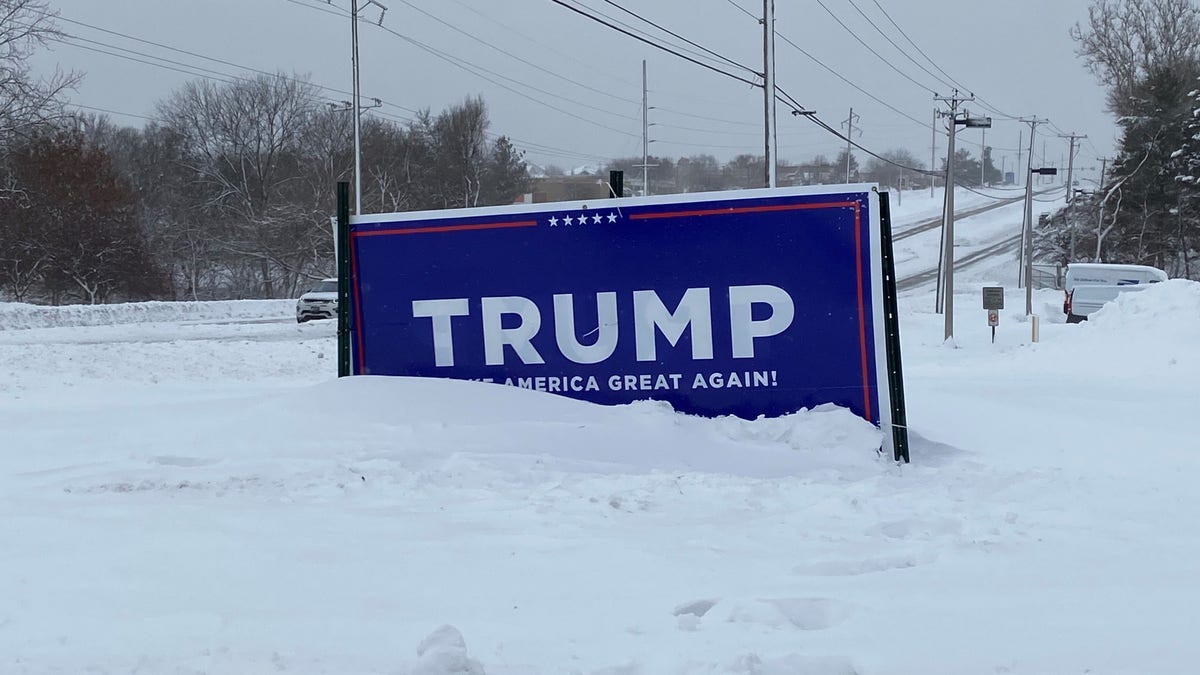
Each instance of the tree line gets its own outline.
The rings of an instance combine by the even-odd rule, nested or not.
[[[1083,260],[1154,265],[1177,277],[1200,278],[1196,248],[1200,238],[1200,9],[1190,0],[1095,0],[1086,19],[1071,30],[1080,57],[1106,90],[1108,110],[1116,116],[1120,130],[1119,149],[1101,185],[1071,186],[1077,198],[1039,225],[1037,241],[1042,257],[1066,263]]]
[[[837,184],[849,181],[875,183],[895,189],[929,188],[931,178],[925,171],[926,165],[905,148],[894,148],[869,157],[861,166],[856,154],[843,150],[832,160],[821,153],[803,162],[781,160],[777,166],[778,186]],[[646,172],[651,194],[661,194],[754,188],[763,188],[766,164],[763,155],[742,154],[722,163],[712,154],[701,154],[678,158],[650,155]],[[984,147],[981,158],[974,157],[969,150],[960,148],[955,152],[956,183],[969,186],[1000,183],[1003,178],[1000,171],[992,162],[991,147]],[[621,170],[626,174],[625,183],[641,189],[643,157],[617,158],[606,165],[602,171]],[[550,166],[546,172],[551,175],[564,173],[559,169]],[[945,170],[944,158],[939,167],[940,172]]]
[[[158,105],[158,120],[141,128],[117,126],[104,116],[67,116],[38,125],[8,139],[0,171],[6,190],[0,201],[0,285],[15,301],[90,302],[146,298],[195,299],[291,297],[313,280],[334,273],[332,226],[335,183],[353,177],[352,123],[349,112],[322,104],[313,85],[300,75],[251,76],[228,83],[189,82]],[[529,176],[520,152],[503,136],[489,140],[487,109],[481,98],[470,98],[435,115],[425,111],[407,123],[367,116],[362,122],[363,212],[436,209],[509,203],[527,190]]]
[[[139,128],[117,125],[109,117],[68,113],[62,94],[80,78],[76,73],[35,78],[28,59],[40,45],[59,34],[45,0],[0,0],[0,134],[0,299],[57,303],[149,299],[290,298],[314,280],[334,273],[332,228],[336,182],[353,178],[353,120],[346,106],[328,103],[307,76],[287,73],[248,75],[222,82],[200,80],[187,83],[160,101],[153,121]],[[505,137],[490,134],[487,107],[480,97],[470,97],[435,114],[426,109],[407,121],[367,114],[361,121],[363,212],[401,211],[505,204],[528,191],[530,177],[522,155]]]

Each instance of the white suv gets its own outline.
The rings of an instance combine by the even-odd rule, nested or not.
[[[296,311],[296,319],[299,324],[314,319],[327,319],[336,318],[337,314],[338,284],[338,278],[328,278],[320,281],[310,290],[302,295],[297,302]]]

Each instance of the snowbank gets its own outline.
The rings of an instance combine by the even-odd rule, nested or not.
[[[1134,382],[1149,384],[1158,376],[1173,379],[1193,377],[1200,378],[1200,356],[1195,349],[1200,343],[1200,281],[1172,280],[1151,286],[1142,292],[1122,294],[1091,315],[1087,321],[1080,324],[1047,326],[1044,343],[1034,346],[1029,356],[1045,363],[1047,368],[1061,371],[1069,369],[1089,371],[1108,377],[1122,377]]]
[[[641,402],[623,406],[603,406],[545,393],[506,386],[454,380],[386,377],[356,377],[318,384],[298,392],[265,400],[255,407],[259,424],[279,424],[281,433],[317,417],[337,422],[311,433],[331,441],[350,430],[389,430],[390,435],[407,438],[404,460],[422,468],[438,468],[455,455],[485,462],[504,472],[523,473],[535,464],[539,470],[616,474],[700,472],[764,478],[799,475],[819,470],[834,470],[858,477],[878,473],[880,465],[876,452],[882,440],[879,430],[841,407],[825,406],[779,418],[748,421],[732,417],[710,419],[676,414],[667,403]]]
[[[0,331],[7,330],[72,326],[89,326],[190,321],[208,321],[277,318],[290,318],[294,316],[295,300],[251,300],[196,302],[149,302],[94,305],[41,306],[21,303],[0,303]]]
[[[1200,344],[1200,282],[1181,279],[1176,279],[1152,285],[1142,292],[1121,294],[1092,315],[1086,323],[1086,332],[1117,337],[1128,337],[1139,334],[1149,336],[1194,336],[1193,345]]]

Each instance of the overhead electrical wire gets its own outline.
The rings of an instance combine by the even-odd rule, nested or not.
[[[931,71],[913,57],[903,48],[899,45],[876,24],[874,20],[865,13],[854,0],[846,0],[872,28],[899,52],[912,63],[928,75],[948,87],[954,87],[955,85]]]
[[[71,107],[96,112],[100,112],[109,114],[141,119],[154,122],[165,122],[160,118],[142,114],[126,112],[107,108],[75,103],[69,103],[65,105]]]
[[[878,0],[872,0],[875,5],[896,30],[904,37],[907,42],[939,72],[964,91],[971,92],[970,88],[963,85],[950,75],[922,49],[908,35],[891,16]],[[998,116],[1011,120],[1017,120],[1020,116],[1014,116],[992,105],[981,97],[975,97],[980,104]]]
[[[921,49],[897,23],[880,3],[879,0],[872,0],[875,5],[889,22],[913,48],[954,85],[965,91],[970,91],[970,88],[963,85],[952,77]]]
[[[552,53],[557,57],[573,62],[588,70],[612,81],[621,83],[629,87],[640,86],[640,83],[636,83],[630,79],[619,77],[610,69],[599,67],[566,51],[561,50],[524,31],[489,14],[476,7],[474,2],[467,2],[463,0],[448,0],[454,4],[480,17],[493,26],[498,26],[508,32],[519,37],[524,41],[530,44],[536,45]]]
[[[848,138],[839,131],[821,120],[780,88],[776,87],[775,98],[794,108],[798,112],[807,113],[803,115],[828,132],[864,152],[884,162],[918,173],[937,174],[930,171],[898,163],[870,150]],[[675,55],[688,61],[714,71],[731,78],[736,79],[756,87],[762,87],[759,83],[749,81],[737,75],[697,61],[685,55],[636,35],[596,17],[561,0],[551,0],[552,2],[602,24],[610,28]]]
[[[248,79],[241,75],[236,75],[103,42],[75,35],[63,34],[58,40],[63,44],[195,77],[227,84]],[[322,90],[350,94],[337,89],[280,74],[261,70],[144,39],[66,18],[58,17],[63,21],[138,42],[220,64],[289,81],[306,83]],[[160,118],[80,104],[69,104],[77,108],[160,122]],[[546,150],[560,151],[564,154],[588,158],[600,157],[541,145],[540,153]],[[413,117],[405,117],[380,112],[379,114],[394,120],[409,123],[413,121]],[[381,100],[380,102],[403,111],[416,114],[414,110]],[[341,103],[328,97],[317,97],[324,103]],[[540,145],[523,141],[522,145]]]
[[[627,103],[640,105],[640,101],[620,96],[609,91],[603,90],[589,85],[576,79],[562,75],[495,45],[483,38],[466,31],[406,0],[397,0],[405,5],[436,22],[483,45],[550,76],[590,91]]]
[[[514,94],[583,122],[635,139],[640,135],[613,127],[598,121],[583,116],[537,98],[527,93],[498,81],[494,77],[502,79],[552,97],[557,95],[496,72],[485,67],[472,64],[416,39],[401,33],[387,26],[365,21],[360,16],[359,21],[390,34],[444,61]],[[344,10],[313,6],[297,0],[285,0],[309,9],[320,9],[349,18],[351,13]],[[595,106],[583,106],[589,109],[623,119],[641,123],[639,118],[612,112]]]
[[[761,22],[761,17],[759,17],[743,7],[738,3],[734,0],[724,0],[729,4],[748,16],[757,21]]]
[[[620,10],[639,20],[660,30],[719,59],[720,60],[754,74],[759,75],[758,71],[750,67],[728,58],[648,19],[626,8],[613,0],[602,0],[603,2]]]
[[[563,0],[550,0],[554,3],[594,21],[662,51],[666,52],[709,70],[753,86],[761,86],[759,83],[736,74],[726,71],[687,55],[668,46],[660,44],[641,36],[567,3]]]
[[[566,109],[539,99],[515,88],[493,79],[489,75],[503,79],[551,97],[557,97],[554,93],[522,82],[483,67],[468,63],[432,46],[403,34],[386,26],[375,27],[413,45],[442,60],[479,77],[505,90],[580,121],[626,136],[639,137],[638,135],[583,116]],[[609,111],[593,106],[582,106],[589,109],[623,119],[640,123],[640,118]]]
[[[681,40],[677,44],[665,39],[650,30],[639,26],[594,7],[585,4],[583,0],[568,0],[574,5],[594,15],[626,29],[652,41],[658,41],[676,50],[690,55],[702,61],[711,61],[721,67],[728,65],[743,69],[760,78],[761,74],[751,68],[739,64],[735,65],[728,59],[723,56],[712,56],[702,48],[698,49],[694,48],[685,40]]]
[[[581,8],[562,0],[550,0],[556,4],[611,29],[633,38],[648,45],[706,69],[755,87],[761,87],[762,83],[742,77],[738,74],[705,62],[686,53],[681,50],[654,40],[644,34],[640,35],[628,24],[616,25],[621,23],[594,10],[586,11],[592,8]],[[633,137],[637,135],[615,129],[591,119],[584,118],[513,89],[492,79],[480,74],[479,70],[512,81],[514,80],[482,67],[470,64],[414,39],[399,33],[387,27],[379,26],[384,30],[477,76],[542,105],[576,118],[622,134],[628,137]],[[684,37],[623,7],[619,4],[610,0],[603,1],[656,28],[690,44],[723,61],[751,73],[758,79],[762,76],[749,67],[727,58]],[[844,141],[848,141],[850,145],[884,162],[919,173],[939,173],[931,171],[908,166],[890,160],[845,137],[841,132],[821,120],[814,115],[805,115],[825,131]],[[784,40],[828,70],[829,70],[852,86],[866,94],[881,104],[913,122],[925,128],[936,130],[936,128],[905,113],[867,92],[840,75],[808,53],[793,42]],[[824,3],[818,0],[818,4],[861,43],[862,39],[833,13]],[[931,92],[932,90],[901,71],[876,52],[870,51],[902,75],[915,84]],[[793,105],[800,110],[804,110],[793,97],[785,96],[782,100],[789,105]],[[659,108],[676,114],[687,115],[705,120],[705,116],[679,111],[673,111],[667,108]],[[743,124],[733,120],[723,120],[719,118],[706,118],[710,121],[716,121],[726,123]],[[298,0],[286,0],[292,3],[316,9],[312,6]],[[553,97],[553,93],[531,87],[530,88]],[[640,121],[629,116],[615,114],[628,119]],[[739,5],[729,0],[734,6],[744,10]],[[739,146],[707,146],[711,147],[741,147]],[[980,145],[964,139],[965,143]],[[408,1],[400,0],[406,4],[412,6]],[[672,141],[661,141],[665,143],[676,143]],[[742,12],[754,18],[753,14]],[[515,84],[529,86],[519,82]],[[855,5],[855,9],[862,10]],[[863,44],[869,49],[869,45]],[[494,45],[488,45],[498,49]],[[874,27],[879,30],[878,26]]]
[[[406,0],[398,0],[403,4],[436,22],[460,34],[548,75],[602,95],[627,103],[640,106],[642,102],[590,86],[576,79],[557,73],[501,48],[479,36],[462,29]],[[632,15],[691,44],[720,58],[724,57],[658,25],[641,17],[635,13],[628,12]],[[661,122],[657,125],[687,131],[695,131],[714,134],[731,133],[713,129],[700,129]],[[731,64],[746,68],[733,61],[729,61]],[[623,116],[636,122],[637,118]],[[616,3],[608,3],[620,8]],[[665,108],[657,108],[661,110],[668,110]]]
[[[828,7],[823,0],[815,0],[820,7],[860,44],[882,62],[902,77],[932,94],[937,94],[936,90],[920,82],[905,72],[900,69],[890,60],[881,55],[864,40]]]
[[[271,72],[213,57],[161,43],[65,17],[59,15],[58,20],[107,34],[211,62],[266,76],[274,77],[293,82],[309,84],[323,90],[343,95],[352,96],[352,92],[322,85],[290,76],[277,72]],[[392,103],[392,106],[416,115],[418,111]]]

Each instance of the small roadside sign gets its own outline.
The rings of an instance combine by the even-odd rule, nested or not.
[[[1003,287],[984,287],[982,291],[983,309],[988,310],[999,310],[1004,309],[1004,302],[1005,296]]]
[[[999,322],[999,315],[998,310],[988,310],[988,325],[992,327],[998,326]]]

